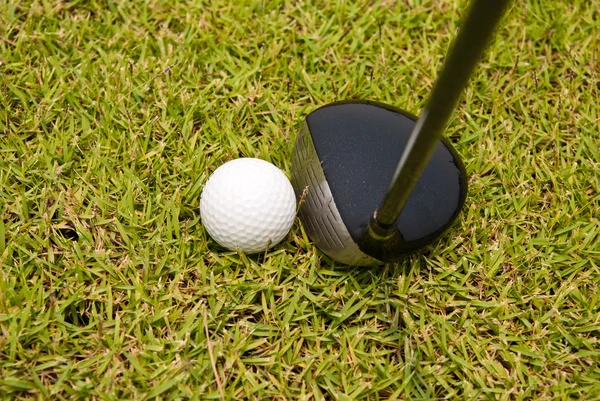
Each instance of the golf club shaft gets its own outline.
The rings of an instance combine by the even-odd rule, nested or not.
[[[435,84],[425,109],[415,125],[384,199],[371,222],[371,228],[381,234],[394,229],[397,220],[409,196],[429,161],[468,81],[475,67],[504,12],[511,0],[473,0],[466,17]]]

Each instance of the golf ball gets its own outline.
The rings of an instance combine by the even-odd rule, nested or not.
[[[227,162],[215,170],[206,183],[202,191],[200,202],[200,210],[202,221],[209,235],[220,245],[230,250],[240,250],[248,254],[262,252],[283,240],[288,233],[294,221],[296,210],[296,200],[293,188],[283,171],[272,164],[263,160],[252,158],[241,158]]]

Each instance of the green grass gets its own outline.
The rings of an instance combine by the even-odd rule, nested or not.
[[[209,174],[224,161],[243,156],[264,158],[289,172],[293,142],[304,116],[316,107],[337,99],[363,98],[383,101],[419,113],[459,22],[465,3],[450,0],[294,2],[290,1],[148,1],[4,1],[0,3],[0,397],[4,399],[220,399],[219,382],[226,399],[481,399],[485,400],[600,399],[600,43],[597,5],[587,0],[515,2],[464,96],[447,133],[465,161],[471,179],[467,204],[456,226],[442,241],[396,265],[370,269],[339,267],[314,248],[297,220],[286,242],[258,258],[220,251],[204,231],[199,216],[199,195]]]

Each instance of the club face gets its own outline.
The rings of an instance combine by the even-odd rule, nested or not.
[[[364,101],[337,102],[320,108],[307,116],[304,126],[297,139],[292,162],[292,182],[300,204],[299,216],[311,240],[325,253],[338,262],[351,265],[374,265],[396,260],[438,239],[457,217],[466,197],[467,183],[464,166],[452,146],[445,140],[441,140],[397,221],[397,233],[391,242],[379,243],[368,240],[367,231],[370,218],[383,198],[415,122],[416,118],[408,113],[384,104]]]
[[[378,265],[379,261],[362,252],[348,231],[338,211],[314,145],[308,127],[305,122],[296,140],[292,162],[292,184],[300,206],[299,216],[308,235],[317,247],[333,259],[339,262],[350,265]]]

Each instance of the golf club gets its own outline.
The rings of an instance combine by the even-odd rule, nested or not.
[[[475,67],[504,12],[511,0],[473,0],[422,113],[418,119],[410,113],[385,104],[369,101],[350,101],[328,104],[308,114],[296,141],[292,163],[292,183],[300,205],[299,216],[308,235],[318,248],[334,260],[349,265],[376,265],[397,260],[409,253],[432,243],[446,231],[457,217],[465,201],[467,190],[466,170],[458,154],[442,134]]]

